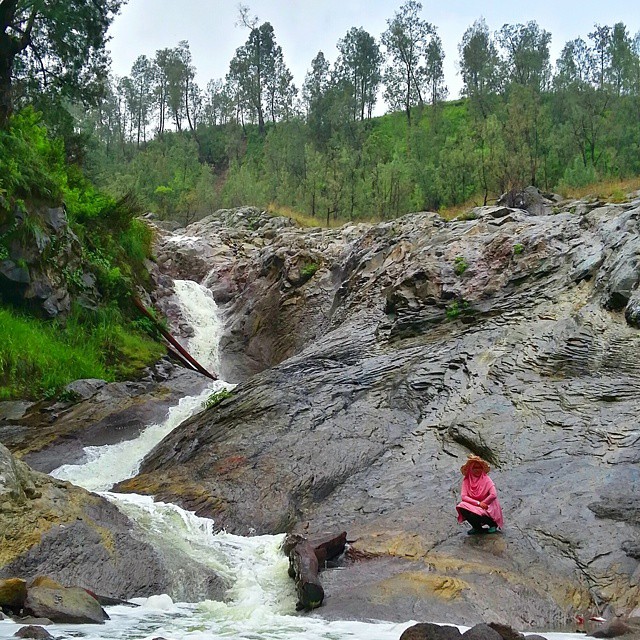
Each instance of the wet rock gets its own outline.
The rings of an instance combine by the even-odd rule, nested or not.
[[[231,399],[181,426],[149,455],[138,476],[119,488],[154,495],[215,519],[217,524],[237,533],[291,531],[300,520],[310,522],[311,532],[345,527],[358,552],[379,556],[322,578],[328,595],[321,615],[359,615],[391,619],[432,619],[469,624],[488,619],[524,628],[563,625],[575,612],[610,602],[626,611],[638,606],[637,561],[622,545],[637,538],[637,524],[622,500],[613,512],[604,508],[612,496],[633,495],[640,456],[636,448],[640,345],[637,332],[610,303],[615,292],[633,295],[633,237],[637,230],[639,209],[575,201],[549,215],[526,215],[518,210],[502,217],[446,222],[434,214],[416,214],[378,225],[348,225],[338,230],[304,230],[286,226],[270,237],[243,227],[228,228],[219,216],[184,230],[190,254],[169,236],[160,240],[159,254],[172,254],[171,277],[187,277],[191,259],[225,314],[228,331],[221,346],[227,374],[243,380]],[[459,466],[470,450],[489,457],[507,520],[503,535],[471,539],[456,527],[452,504],[460,487]],[[322,264],[309,280],[296,286],[303,263],[319,256]],[[461,256],[468,268],[455,270]]]
[[[7,579],[0,579],[0,609],[7,608],[15,612],[19,612],[23,607],[27,592],[25,580],[18,578],[11,578]]]
[[[439,625],[431,623],[418,623],[405,630],[400,637],[400,640],[458,640],[462,635],[457,627],[443,625]]]
[[[64,587],[60,585],[47,584],[46,586],[30,586],[25,604],[25,610],[32,615],[49,619],[55,623],[94,624],[103,624],[109,617],[95,598],[91,596],[83,589],[76,587]]]
[[[11,260],[5,259],[0,262],[0,274],[10,282],[21,285],[25,285],[29,284],[31,280],[28,268],[17,264]]]
[[[14,237],[9,242],[9,257],[0,263],[0,284],[6,299],[29,305],[35,312],[48,317],[66,316],[71,307],[71,291],[83,305],[90,308],[95,307],[100,296],[96,288],[95,275],[86,271],[80,242],[69,226],[64,208],[33,208],[29,211],[15,210],[12,214],[11,221],[14,226]],[[16,234],[25,227],[23,238],[19,239]],[[69,284],[70,274],[74,274],[74,284]]]
[[[43,626],[52,625],[53,623],[50,619],[46,618],[40,618],[32,616],[27,615],[27,616],[18,617],[14,617],[13,621],[19,624],[32,625]]]
[[[5,401],[0,403],[0,422],[12,422],[21,419],[33,405],[35,403],[24,401]]]
[[[133,523],[114,506],[101,497],[34,471],[13,457],[4,446],[0,445],[0,504],[2,511],[2,526],[0,530],[0,578],[22,577],[27,579],[46,574],[61,582],[91,589],[99,585],[99,591],[107,596],[122,598],[152,595],[156,593],[172,592],[184,598],[221,597],[224,589],[223,582],[212,573],[200,581],[200,591],[186,589],[173,581],[164,559],[148,544],[139,540],[140,533],[135,531]],[[47,615],[38,610],[34,615]]]
[[[511,191],[502,195],[498,200],[497,204],[526,210],[532,215],[538,216],[549,215],[554,212],[554,207],[560,199],[556,194],[543,194],[537,187],[529,186],[522,191]]]
[[[82,380],[71,383],[67,388],[67,397],[69,401],[53,405],[44,403],[30,406],[23,416],[5,424],[0,423],[0,440],[14,452],[21,455],[28,464],[37,470],[47,473],[64,464],[82,463],[86,458],[85,447],[117,443],[135,438],[148,425],[160,422],[165,418],[170,407],[178,403],[182,396],[200,393],[209,381],[198,373],[179,368],[164,360],[149,370],[147,379],[134,383],[105,383],[99,380]]]
[[[498,640],[502,637],[498,631],[491,627],[489,624],[482,623],[476,625],[462,634],[462,638],[465,640]]]
[[[83,379],[74,381],[66,386],[63,390],[65,394],[71,395],[75,401],[82,400],[86,400],[96,395],[99,390],[107,384],[105,380],[95,379]]]
[[[523,640],[524,635],[509,625],[495,622],[491,622],[487,625],[496,631],[497,631],[503,640]]]
[[[38,640],[46,640],[54,638],[47,630],[40,626],[30,625],[20,628],[14,635],[14,637],[23,638],[30,638]]]
[[[611,638],[623,636],[629,636],[633,635],[640,636],[640,625],[630,624],[618,617],[615,617],[602,625],[602,627],[592,632],[590,635],[596,638]]]

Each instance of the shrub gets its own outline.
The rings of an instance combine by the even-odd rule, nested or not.
[[[221,389],[221,390],[210,395],[202,404],[205,409],[209,409],[214,407],[221,403],[224,400],[233,396],[233,391],[228,389]]]
[[[311,263],[305,265],[301,268],[300,273],[303,278],[308,279],[312,277],[316,273],[320,266],[319,264],[315,263]]]
[[[518,243],[513,246],[513,253],[516,255],[522,254],[524,251],[524,247],[523,245]]]
[[[456,275],[461,276],[468,268],[468,264],[463,256],[457,256],[454,261],[454,271]]]

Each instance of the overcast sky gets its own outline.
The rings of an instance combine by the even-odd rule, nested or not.
[[[112,25],[110,46],[115,74],[121,76],[128,75],[135,59],[140,55],[154,56],[158,49],[176,46],[182,39],[189,42],[198,82],[203,89],[210,79],[223,79],[236,49],[245,43],[248,36],[247,28],[237,26],[239,2],[232,0],[129,0]],[[530,2],[519,0],[493,0],[482,2],[467,0],[423,0],[422,17],[436,26],[445,48],[445,78],[450,98],[457,98],[462,82],[457,72],[458,46],[464,32],[477,18],[483,16],[492,32],[506,23],[513,24],[534,20],[552,34],[551,57],[554,63],[566,41],[579,37],[586,38],[595,23],[611,25],[623,21],[632,37],[640,30],[640,13],[637,0],[537,0]],[[261,23],[270,21],[297,88],[301,87],[312,60],[321,49],[332,65],[337,56],[336,44],[351,27],[362,27],[378,41],[387,24],[404,0],[242,0]]]

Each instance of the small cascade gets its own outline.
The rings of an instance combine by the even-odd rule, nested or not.
[[[170,409],[164,421],[147,427],[136,440],[111,445],[84,448],[86,461],[79,465],[63,465],[50,474],[56,478],[69,481],[90,491],[106,491],[115,484],[136,475],[142,461],[149,451],[179,425],[187,419],[203,410],[204,403],[211,394],[223,389],[234,388],[231,384],[219,380],[211,382],[199,395],[182,397],[179,403]],[[223,329],[215,301],[207,289],[193,281],[175,280],[175,289],[184,319],[193,327],[194,333],[188,345],[189,351],[202,365],[215,372],[219,367],[218,345]]]
[[[158,443],[184,421],[203,410],[204,403],[211,394],[219,390],[231,386],[221,381],[215,381],[206,387],[199,395],[183,397],[176,406],[171,407],[164,421],[147,427],[137,439],[112,445],[84,447],[86,461],[81,465],[64,465],[51,472],[52,477],[71,482],[90,491],[107,491],[115,484],[136,475],[143,459]]]
[[[219,315],[217,306],[210,291],[198,283],[187,280],[175,280],[174,285],[176,294],[181,303],[183,317],[193,329],[194,333],[193,337],[189,340],[188,349],[191,355],[206,368],[211,371],[217,372],[219,368],[219,359],[218,346],[223,330]]]

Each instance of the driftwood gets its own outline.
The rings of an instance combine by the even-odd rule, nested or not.
[[[297,610],[311,610],[320,606],[324,598],[324,591],[319,578],[319,568],[325,566],[327,562],[341,555],[344,551],[346,543],[346,531],[336,535],[329,534],[322,536],[316,536],[311,541],[298,534],[288,535],[283,545],[283,549],[289,558],[289,576],[295,580],[298,601],[296,605]]]
[[[189,354],[183,346],[165,329],[137,297],[133,296],[132,300],[135,306],[149,319],[153,322],[156,328],[169,344],[168,345],[170,352],[189,367],[211,379],[217,380],[217,376],[211,373],[207,370]]]
[[[321,537],[314,537],[309,540],[313,547],[320,567],[326,569],[326,563],[338,557],[344,552],[347,541],[347,532],[342,532],[329,538],[325,536]]]

